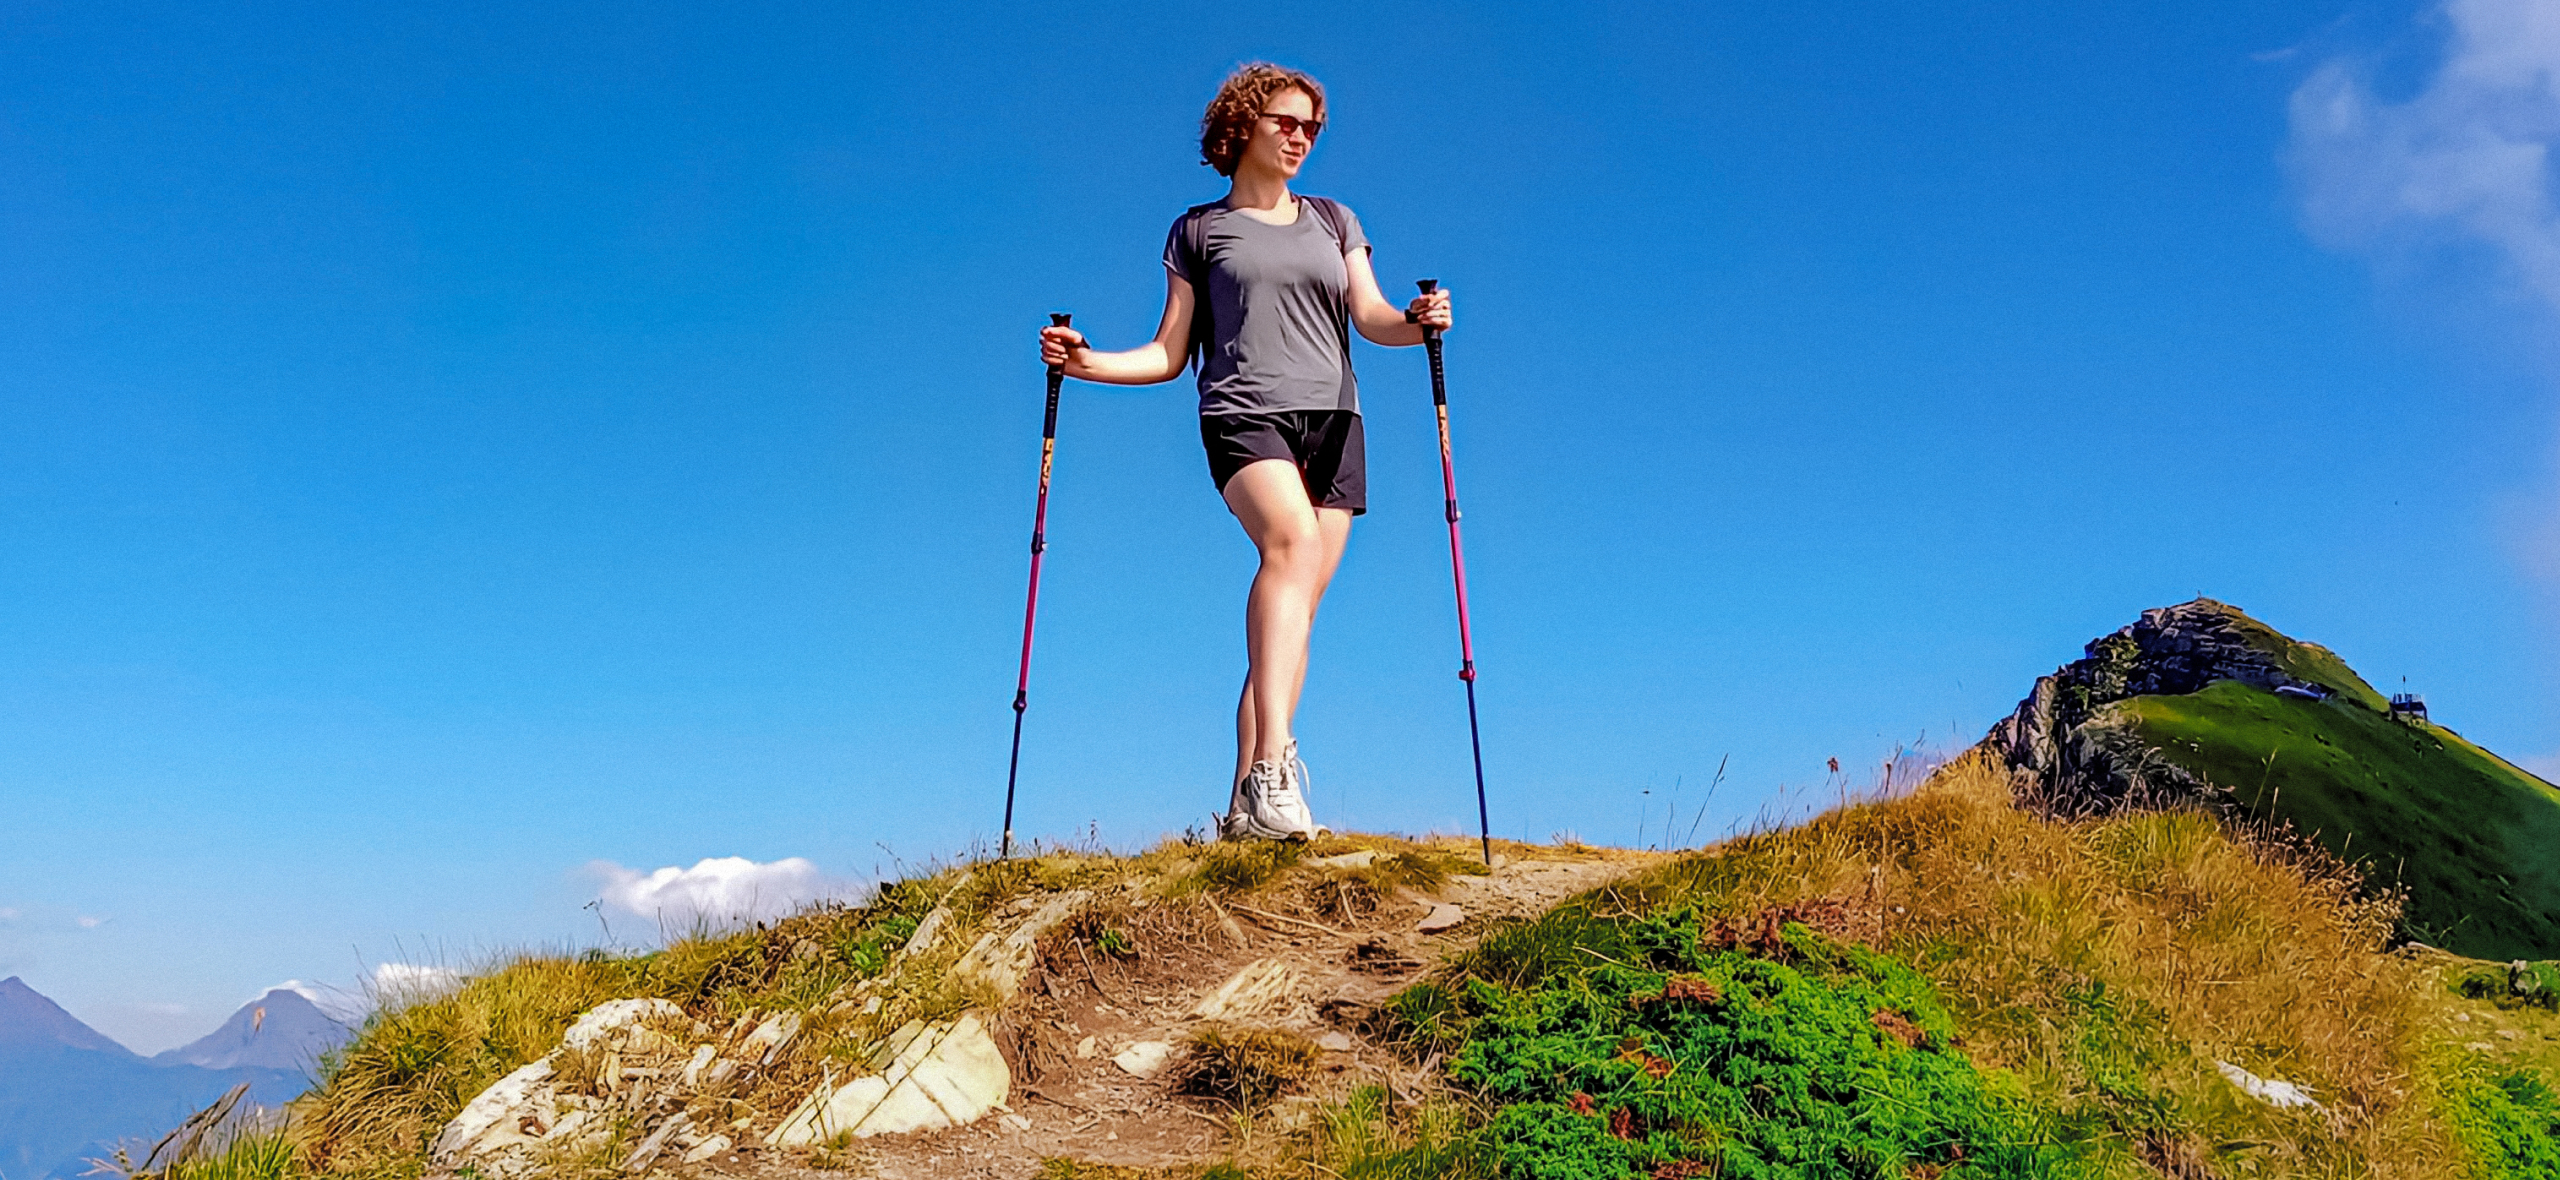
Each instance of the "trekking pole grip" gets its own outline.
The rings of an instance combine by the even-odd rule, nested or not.
[[[1437,291],[1438,284],[1436,279],[1421,279],[1416,281],[1421,294],[1428,295]],[[1425,325],[1422,329],[1426,344],[1437,345],[1440,330]]]
[[[1050,313],[1052,326],[1062,328],[1071,326],[1071,313]],[[1053,381],[1063,376],[1063,364],[1049,366],[1048,371]]]

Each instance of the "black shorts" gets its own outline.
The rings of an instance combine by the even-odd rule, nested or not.
[[[1227,482],[1246,465],[1265,459],[1284,459],[1298,468],[1311,502],[1317,507],[1345,509],[1356,515],[1366,512],[1365,455],[1362,421],[1357,412],[1343,409],[1201,416],[1201,432],[1211,474],[1221,494]]]

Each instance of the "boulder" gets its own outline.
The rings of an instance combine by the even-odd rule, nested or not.
[[[821,1143],[847,1131],[857,1137],[947,1128],[974,1122],[1002,1104],[1010,1094],[1010,1072],[981,1015],[972,1011],[951,1022],[909,1023],[882,1048],[888,1059],[881,1072],[838,1082],[831,1078],[817,1087],[764,1141],[771,1146],[802,1146]]]

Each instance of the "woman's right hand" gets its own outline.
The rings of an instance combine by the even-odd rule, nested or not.
[[[1064,367],[1072,353],[1085,350],[1089,345],[1082,333],[1070,327],[1050,326],[1040,330],[1041,352],[1044,365],[1051,367]]]

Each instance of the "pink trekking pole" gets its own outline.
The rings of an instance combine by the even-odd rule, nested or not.
[[[1475,691],[1476,671],[1473,657],[1466,577],[1460,529],[1460,512],[1455,484],[1442,355],[1440,330],[1426,326],[1423,330],[1434,399],[1443,472],[1446,519],[1448,523],[1462,661],[1459,677],[1466,685],[1470,730],[1479,810],[1481,850],[1488,868],[1493,864]],[[1436,291],[1436,279],[1418,280],[1418,288],[1426,295]]]
[[[1030,545],[1030,573],[1016,694],[1012,705],[1015,716],[999,859],[1009,858],[1013,835],[1012,824],[1023,721],[1027,706],[1027,690],[1043,552],[1045,548],[1045,519],[1055,446],[1055,433],[1063,376],[1063,366],[1047,367],[1047,391],[1034,530]],[[1053,327],[1069,327],[1071,315],[1052,312]]]

